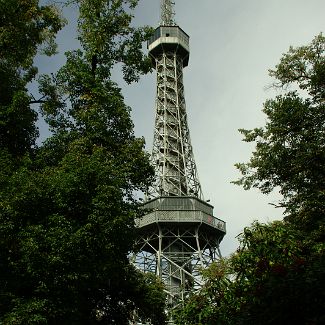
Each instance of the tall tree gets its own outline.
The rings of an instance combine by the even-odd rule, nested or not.
[[[280,220],[271,224],[262,224],[255,222],[252,226],[245,228],[244,232],[239,236],[240,245],[236,253],[225,261],[217,262],[204,272],[206,283],[200,291],[190,296],[184,307],[179,308],[175,314],[175,322],[179,325],[206,325],[223,324],[228,325],[261,324],[277,325],[294,324],[304,325],[309,324],[324,324],[325,319],[324,306],[325,296],[324,292],[325,284],[325,261],[324,254],[325,244],[316,241],[306,240],[305,235]]]
[[[134,197],[135,192],[145,190],[154,175],[147,156],[143,149],[144,141],[134,136],[129,107],[125,105],[120,88],[111,79],[111,70],[116,63],[122,63],[125,79],[129,82],[139,79],[139,75],[149,70],[149,61],[142,52],[142,43],[151,32],[151,28],[135,28],[131,26],[132,16],[131,11],[138,1],[125,1],[84,0],[73,2],[79,7],[79,38],[83,49],[67,53],[67,62],[56,74],[40,77],[40,91],[43,96],[41,111],[53,135],[37,148],[34,143],[36,114],[32,113],[32,121],[23,121],[20,130],[27,141],[19,152],[19,159],[14,172],[1,172],[0,221],[1,271],[0,322],[6,324],[93,324],[98,323],[127,325],[136,313],[143,320],[150,319],[153,324],[164,324],[164,294],[156,279],[138,273],[128,261],[135,234],[134,218],[139,216],[139,206]],[[34,35],[34,31],[30,26],[35,21],[33,17],[20,27]],[[1,164],[8,169],[12,162],[2,155]],[[34,39],[26,36],[26,43],[20,42],[23,51]],[[4,140],[4,150],[10,151],[12,147]],[[31,98],[24,104],[31,113]],[[30,63],[37,51],[34,47],[30,54]],[[23,111],[22,104],[17,104],[17,113]],[[43,42],[41,31],[38,43]],[[34,1],[36,8],[42,8]],[[27,129],[31,124],[32,133]]]
[[[291,47],[274,70],[270,70],[270,75],[276,78],[275,86],[287,89],[292,86],[292,90],[265,102],[263,111],[267,117],[267,122],[265,127],[252,130],[241,130],[245,137],[244,142],[256,142],[256,148],[249,162],[245,164],[236,164],[243,176],[237,183],[247,189],[257,186],[264,194],[278,188],[284,199],[279,205],[285,208],[287,219],[308,230],[317,227],[325,222],[325,190],[323,181],[325,177],[325,134],[324,130],[325,120],[325,37],[321,34],[314,39],[310,45],[296,48]]]
[[[37,72],[37,68],[33,66],[33,60],[39,48],[45,54],[50,55],[54,54],[56,49],[54,41],[56,33],[62,28],[64,21],[60,16],[58,10],[53,6],[39,6],[37,0],[26,1],[20,0],[0,0],[0,74],[1,78],[0,87],[0,145],[1,149],[5,149],[14,156],[22,155],[32,147],[38,134],[35,124],[37,115],[29,105],[32,100],[27,91],[26,86],[35,76]]]

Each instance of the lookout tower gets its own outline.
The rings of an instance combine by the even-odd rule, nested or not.
[[[137,220],[138,235],[136,261],[137,266],[145,272],[153,272],[163,280],[168,294],[168,308],[173,308],[183,301],[189,291],[199,288],[202,284],[200,269],[208,266],[213,261],[221,257],[219,245],[226,232],[225,222],[213,216],[213,206],[204,200],[198,176],[192,148],[187,120],[183,80],[183,69],[189,64],[189,36],[175,23],[173,5],[172,0],[161,0],[161,22],[148,43],[149,54],[157,74],[156,107],[155,125],[153,147],[151,159],[155,170],[156,179],[152,187],[148,191],[144,207],[144,216]]]

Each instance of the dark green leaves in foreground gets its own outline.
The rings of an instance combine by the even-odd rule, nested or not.
[[[176,324],[182,325],[247,324],[324,324],[324,316],[325,260],[324,256],[325,244],[321,232],[316,236],[307,239],[304,233],[296,230],[290,225],[279,221],[266,225],[255,222],[251,227],[247,227],[239,237],[240,245],[237,251],[230,258],[217,262],[204,272],[206,283],[200,291],[189,298],[184,308],[180,308],[175,314]]]
[[[147,156],[143,149],[144,141],[134,136],[129,107],[125,105],[121,90],[109,77],[115,62],[124,64],[125,79],[129,82],[137,79],[141,73],[148,71],[147,59],[140,49],[150,29],[131,27],[132,15],[130,9],[134,8],[136,1],[75,1],[80,11],[79,32],[82,49],[67,53],[67,62],[59,71],[49,76],[41,76],[38,84],[43,100],[35,100],[26,92],[27,83],[33,79],[38,71],[31,65],[39,47],[46,46],[46,54],[53,53],[55,33],[64,25],[54,6],[39,6],[38,1],[11,0],[1,4],[1,16],[7,23],[0,29],[0,136],[0,324],[128,324],[136,313],[144,321],[151,319],[153,324],[163,324],[165,319],[162,286],[155,278],[141,274],[129,264],[128,255],[132,249],[135,234],[134,219],[139,213],[134,193],[146,189],[154,175]],[[53,135],[41,145],[35,146],[38,131],[35,125],[38,115],[31,104],[41,104],[41,112]]]
[[[277,77],[279,86],[297,86],[308,94],[302,97],[298,91],[292,91],[265,102],[263,111],[267,117],[267,122],[265,127],[252,130],[241,130],[245,137],[244,141],[255,142],[256,148],[249,162],[237,165],[243,176],[237,183],[247,189],[257,187],[264,193],[268,193],[277,187],[284,198],[279,205],[285,208],[288,220],[294,218],[296,223],[300,223],[302,227],[312,227],[324,222],[325,202],[324,192],[325,162],[325,134],[324,130],[325,114],[325,77],[324,73],[325,67],[325,38],[319,34],[310,45],[295,49],[291,47],[288,53],[284,55],[276,69],[270,71],[270,75]]]

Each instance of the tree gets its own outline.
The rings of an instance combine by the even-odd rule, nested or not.
[[[203,325],[228,324],[227,321],[231,314],[229,309],[225,312],[224,307],[230,292],[229,287],[231,284],[229,277],[231,274],[231,266],[226,258],[213,263],[208,268],[202,271],[204,281],[204,285],[197,292],[193,292],[187,299],[184,305],[175,309],[173,316],[176,325],[192,325],[196,324]],[[228,308],[232,308],[230,304]]]
[[[131,28],[131,11],[138,1],[125,1],[83,0],[74,2],[79,7],[79,38],[83,49],[67,53],[67,62],[56,74],[40,77],[41,111],[53,134],[40,146],[35,145],[37,114],[30,108],[33,101],[31,96],[18,94],[16,98],[8,92],[8,101],[15,102],[17,113],[13,117],[20,118],[20,113],[26,108],[31,117],[21,119],[22,140],[14,151],[8,141],[16,139],[13,134],[1,144],[0,234],[1,263],[0,268],[0,322],[6,324],[92,324],[96,323],[115,324],[128,324],[136,312],[144,320],[151,319],[153,324],[164,324],[164,297],[161,286],[155,278],[150,278],[136,271],[128,260],[135,234],[134,218],[139,216],[139,206],[133,194],[145,189],[153,178],[153,171],[143,147],[144,141],[135,137],[129,109],[125,104],[119,87],[110,79],[111,69],[117,63],[121,63],[126,81],[132,82],[149,69],[149,61],[142,52],[142,43],[150,34],[151,28]],[[17,34],[21,31],[26,33],[25,43],[13,37],[14,47],[18,46],[29,55],[29,60],[22,63],[7,51],[8,60],[17,60],[17,73],[13,77],[7,73],[8,87],[12,87],[9,79],[17,76],[25,82],[22,87],[35,76],[36,71],[31,65],[37,46],[44,43],[43,35],[48,33],[48,26],[36,31],[31,27],[43,25],[32,14],[36,10],[43,12],[37,1],[33,1],[33,9],[17,27]],[[1,116],[1,124],[11,130],[8,122]],[[27,1],[11,0],[17,6]],[[149,299],[156,302],[154,306],[147,303]],[[55,37],[50,32],[50,41]]]
[[[245,136],[244,141],[257,143],[250,162],[236,165],[242,174],[242,178],[235,183],[247,189],[256,187],[266,194],[278,189],[283,197],[279,205],[285,208],[285,220],[266,224],[254,223],[245,229],[239,237],[240,245],[237,251],[228,259],[215,264],[206,272],[206,285],[197,293],[191,296],[175,317],[177,325],[200,324],[204,325],[221,324],[324,324],[325,320],[325,281],[325,227],[324,194],[325,158],[324,154],[325,136],[325,38],[320,34],[307,46],[289,49],[274,70],[270,70],[270,75],[278,79],[274,86],[286,89],[291,86],[298,88],[266,101],[263,111],[267,116],[266,126],[252,130],[240,130]]]
[[[255,222],[251,227],[245,229],[240,238],[240,248],[231,260],[236,279],[232,287],[234,301],[236,301],[237,308],[232,315],[232,320],[236,324],[291,324],[322,324],[324,320],[324,243],[311,242],[304,237],[304,233],[295,229],[283,221],[265,225]]]
[[[190,296],[185,305],[175,312],[175,320],[177,325],[204,325],[225,324],[229,325],[244,324],[323,324],[325,320],[324,308],[325,268],[325,260],[324,255],[325,243],[305,239],[304,233],[295,229],[284,222],[279,221],[269,224],[261,224],[256,222],[251,226],[246,228],[239,238],[240,245],[237,251],[229,258],[211,265],[204,273],[207,281],[200,291]]]
[[[325,114],[325,38],[320,34],[314,39],[310,45],[297,48],[290,48],[288,53],[284,55],[274,70],[270,70],[270,75],[279,80],[275,85],[283,88],[294,87],[298,88],[265,102],[263,111],[267,117],[266,127],[252,130],[240,130],[245,136],[244,142],[256,142],[256,148],[248,164],[236,164],[243,176],[237,183],[246,189],[257,187],[264,193],[268,193],[275,189],[279,189],[283,199],[280,205],[285,208],[286,218],[301,227],[310,230],[324,223],[325,209],[324,184],[323,180],[325,176],[325,134],[324,130]]]
[[[251,315],[268,315],[263,309],[271,299],[279,302],[270,304],[269,311],[274,305],[274,312],[278,312],[278,320],[270,315],[269,322],[273,324],[291,322],[304,324],[309,323],[320,324],[324,322],[324,297],[320,291],[324,291],[324,265],[325,211],[324,198],[325,157],[324,153],[325,143],[325,37],[320,33],[309,45],[296,48],[290,47],[288,53],[284,54],[276,68],[270,71],[270,75],[276,78],[275,86],[287,90],[291,87],[297,88],[265,102],[263,111],[267,116],[266,127],[252,130],[241,130],[245,137],[244,141],[256,143],[256,148],[249,163],[237,165],[243,176],[237,183],[246,189],[256,187],[266,194],[275,189],[279,189],[283,197],[279,205],[285,208],[285,221],[281,226],[295,246],[295,252],[290,254],[290,261],[279,264],[284,281],[267,273],[266,277],[268,288],[262,300],[247,304]],[[268,249],[268,254],[272,254],[282,247],[281,241],[276,241]],[[299,273],[290,267],[290,263],[297,263],[302,267]],[[247,250],[248,254],[255,253],[251,245]],[[278,232],[271,231],[272,236],[278,236]],[[259,322],[268,322],[263,317]],[[256,248],[261,249],[261,244],[257,244]],[[278,258],[284,257],[286,250]],[[266,233],[263,239],[267,239]]]
[[[0,147],[6,150],[14,156],[22,155],[32,147],[38,134],[35,125],[37,115],[29,105],[32,100],[27,91],[26,86],[35,76],[37,72],[37,68],[33,66],[33,60],[40,46],[42,49],[42,53],[49,55],[54,54],[56,49],[54,41],[55,35],[64,26],[64,21],[60,16],[58,10],[53,6],[39,6],[38,1],[34,0],[29,1],[17,0],[0,0],[0,73],[1,77],[0,90]]]

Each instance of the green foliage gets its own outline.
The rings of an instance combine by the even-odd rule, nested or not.
[[[212,264],[211,264],[209,268],[201,271],[205,282],[204,286],[197,293],[192,293],[187,300],[185,305],[180,307],[175,310],[173,316],[175,324],[184,325],[204,324],[207,325],[220,324],[225,322],[224,317],[228,318],[219,311],[223,308],[223,304],[228,298],[225,296],[229,296],[229,292],[228,288],[231,283],[229,279],[231,270],[231,267],[228,260],[223,259]]]
[[[2,23],[0,27],[0,54],[1,62],[7,64],[16,68],[20,67],[27,70],[31,68],[35,56],[39,47],[43,45],[43,52],[48,55],[54,54],[56,48],[55,41],[56,34],[63,26],[64,22],[61,18],[57,7],[52,5],[40,6],[38,0],[0,0],[0,6],[1,10],[0,15]]]
[[[13,30],[0,32],[0,50],[7,54],[0,62],[2,68],[0,106],[0,230],[0,324],[128,324],[135,312],[144,320],[151,320],[153,324],[164,324],[165,297],[160,283],[155,279],[139,273],[130,265],[128,258],[135,236],[134,218],[139,215],[139,207],[133,193],[146,189],[154,175],[147,156],[143,149],[144,140],[134,137],[130,108],[126,106],[120,89],[110,78],[110,70],[116,62],[125,62],[126,81],[136,80],[140,74],[147,71],[147,59],[141,52],[141,45],[147,34],[147,29],[130,28],[131,14],[126,14],[125,4],[135,7],[136,1],[112,1],[110,7],[107,1],[79,1],[80,12],[79,27],[82,50],[67,52],[67,62],[57,73],[40,78],[40,91],[44,97],[40,109],[53,134],[40,146],[35,146],[37,114],[31,108],[31,97],[27,94],[26,85],[38,71],[31,66],[38,47],[49,41],[51,50],[55,34],[62,24],[52,6],[39,7],[38,1],[11,0],[2,9],[2,15],[12,20]],[[12,39],[12,48],[20,46],[16,56],[10,50],[6,51],[9,31]],[[111,46],[100,47],[95,38],[100,35]],[[10,11],[22,7],[21,16],[10,15]],[[110,23],[114,27],[111,34],[102,32],[109,30]],[[14,63],[8,68],[8,62]]]
[[[278,84],[274,84],[281,87],[294,84],[297,84],[301,89],[306,90],[315,103],[323,102],[325,98],[325,58],[324,54],[325,50],[325,37],[319,33],[309,45],[296,48],[290,47],[288,53],[284,54],[275,70],[270,70],[270,75],[278,80]]]
[[[267,122],[265,127],[252,130],[240,130],[245,136],[244,141],[256,143],[256,148],[249,162],[244,164],[237,164],[237,168],[241,171],[243,177],[235,183],[243,185],[245,189],[257,187],[264,193],[268,193],[274,189],[279,189],[283,199],[280,205],[286,209],[287,218],[304,228],[313,228],[324,222],[325,210],[324,184],[322,180],[325,176],[325,139],[324,135],[325,115],[325,80],[324,76],[325,66],[325,38],[319,34],[309,46],[300,47],[296,49],[292,48],[283,57],[275,70],[271,70],[270,74],[278,79],[278,85],[283,87],[296,86],[307,93],[305,97],[301,97],[299,91],[292,91],[267,101],[264,105],[263,111],[267,117]]]
[[[124,75],[124,79],[129,83],[139,79],[139,72],[148,72],[151,68],[151,62],[148,57],[143,54],[142,49],[143,42],[148,39],[153,30],[149,26],[138,28],[132,27],[131,22],[133,17],[127,9],[128,8],[133,9],[137,4],[139,0],[127,0],[99,1],[88,0],[78,1],[80,6],[79,27],[80,34],[79,39],[85,50],[86,58],[95,67],[100,70],[96,75],[107,74],[115,63],[122,63],[122,68]]]
[[[152,273],[147,273],[137,272],[134,279],[136,283],[135,288],[137,289],[131,294],[128,290],[128,297],[133,296],[133,299],[139,303],[136,310],[136,321],[138,322],[154,324],[165,324],[166,320],[166,313],[165,315],[164,310],[166,299],[166,294],[162,293],[164,289],[163,283]]]
[[[39,6],[38,1],[14,0],[0,0],[0,74],[1,78],[0,87],[0,147],[7,150],[14,156],[20,156],[30,149],[34,143],[38,134],[35,124],[38,115],[31,108],[29,104],[31,99],[26,90],[26,84],[34,78],[37,70],[33,65],[33,60],[39,47],[45,44],[50,45],[44,48],[46,54],[50,55],[54,53],[53,45],[55,35],[62,27],[64,23],[54,6]]]
[[[176,311],[175,317],[177,325],[248,324],[321,324],[325,321],[324,306],[325,296],[324,265],[325,261],[324,254],[325,250],[324,235],[312,240],[306,238],[304,234],[284,222],[280,221],[265,225],[255,222],[251,227],[247,227],[239,237],[240,245],[236,253],[225,261],[223,260],[214,264],[205,272],[206,284],[198,293],[191,296],[183,307]]]

